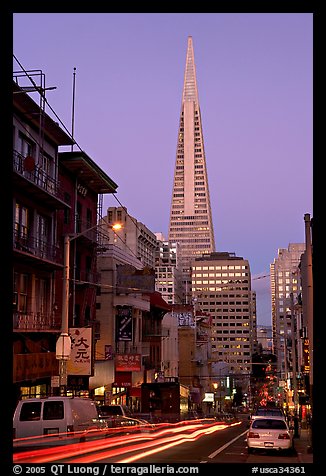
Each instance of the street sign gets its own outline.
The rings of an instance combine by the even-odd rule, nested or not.
[[[59,387],[60,387],[60,376],[51,376],[51,386],[52,388]]]

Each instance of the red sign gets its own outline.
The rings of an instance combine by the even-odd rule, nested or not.
[[[115,375],[115,379],[114,386],[121,387],[131,387],[132,385],[132,372],[116,372]]]
[[[141,371],[141,354],[116,354],[115,359],[115,368],[116,372]]]

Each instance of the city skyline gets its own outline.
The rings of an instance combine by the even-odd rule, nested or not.
[[[304,214],[312,211],[312,14],[292,13],[214,14],[156,14],[150,13],[138,14],[65,14],[15,13],[13,17],[13,53],[26,71],[40,69],[45,73],[47,86],[57,88],[46,93],[47,100],[68,129],[72,131],[72,86],[73,72],[76,67],[76,89],[74,135],[78,144],[119,185],[117,197],[130,213],[154,232],[161,232],[167,236],[184,70],[184,61],[188,35],[193,37],[195,50],[199,96],[201,108],[216,250],[233,252],[249,260],[253,279],[253,288],[257,293],[257,324],[270,324],[269,266],[277,255],[278,248],[287,248],[288,243],[304,243]],[[104,213],[108,206],[118,206],[114,197],[104,197]],[[30,35],[24,34],[27,17]],[[14,71],[20,68],[14,60]]]

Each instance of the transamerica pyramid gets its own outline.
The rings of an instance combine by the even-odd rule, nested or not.
[[[184,81],[177,145],[174,177],[169,226],[169,241],[180,242],[180,255],[178,259],[185,286],[186,302],[188,303],[187,296],[191,294],[187,288],[191,281],[190,268],[192,259],[215,251],[215,243],[210,201],[201,115],[199,103],[192,36],[188,36],[188,40]]]

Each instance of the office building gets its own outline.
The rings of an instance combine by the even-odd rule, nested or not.
[[[173,189],[170,213],[169,231],[168,240],[180,243],[180,265],[184,287],[185,303],[189,302],[191,293],[190,284],[190,261],[196,257],[215,251],[215,243],[212,219],[204,143],[201,114],[199,102],[192,36],[188,36],[188,40],[181,110],[179,124],[176,156]]]
[[[277,358],[277,370],[280,378],[286,379],[290,370],[290,363],[288,357],[288,351],[292,346],[292,336],[295,332],[294,305],[298,300],[301,290],[299,268],[301,257],[305,250],[305,243],[290,243],[287,249],[283,248],[278,249],[278,254],[274,261],[270,266],[271,284],[272,316],[273,340],[273,352]]]
[[[256,346],[257,337],[256,326],[256,297],[255,292],[251,290],[251,274],[248,260],[228,252],[215,252],[192,261],[192,286],[193,298],[200,309],[210,314],[212,318],[212,358],[215,363],[224,362],[225,366],[224,373],[250,376],[252,355]],[[212,373],[214,368],[213,364]]]

